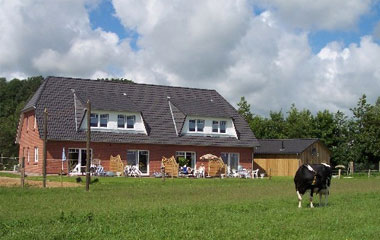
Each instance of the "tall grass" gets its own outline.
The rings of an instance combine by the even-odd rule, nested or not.
[[[360,178],[333,180],[329,205],[325,207],[308,208],[306,197],[302,209],[297,209],[297,199],[292,178],[275,178],[271,180],[221,179],[167,179],[164,183],[159,179],[145,178],[141,179],[129,178],[101,178],[99,182],[90,186],[90,192],[85,192],[84,188],[48,189],[26,188],[0,188],[0,237],[4,239],[378,239],[380,232],[380,178]],[[50,177],[51,181],[60,178]],[[73,181],[72,177],[64,180]]]

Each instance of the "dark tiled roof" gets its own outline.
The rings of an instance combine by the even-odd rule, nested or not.
[[[187,99],[173,98],[175,99],[171,99],[171,102],[182,112],[186,115],[194,116],[211,117],[217,117],[228,118],[232,117],[229,112],[225,109],[225,106],[222,102],[218,102],[211,98],[209,99],[185,98]]]
[[[84,113],[85,104],[83,103],[88,96],[93,103],[92,109],[100,109],[116,111],[128,111],[141,112],[148,134],[105,132],[93,131],[91,135],[94,142],[106,142],[162,144],[194,145],[209,146],[253,147],[259,144],[246,122],[228,102],[214,90],[163,86],[157,85],[127,83],[82,79],[54,77],[49,77],[44,81],[45,85],[35,104],[38,128],[42,129],[44,107],[48,109],[49,114],[48,125],[48,139],[52,140],[73,141],[85,141],[86,137],[85,131],[81,130],[76,131],[76,124]],[[197,103],[208,102],[213,98],[213,102],[225,116],[229,116],[233,119],[239,138],[187,136],[177,136],[168,102],[168,96],[172,99],[187,99]],[[185,115],[178,109],[174,108],[175,122],[179,132],[182,127]],[[75,116],[74,98],[74,90],[82,104],[78,110],[82,111]],[[40,136],[42,137],[44,132],[40,131]]]
[[[27,103],[22,110],[22,112],[30,109],[35,107],[38,101],[45,86],[46,82],[47,81],[43,81],[42,83],[33,96],[29,99]]]
[[[293,154],[302,153],[307,147],[320,140],[316,139],[258,139],[260,146],[255,148],[255,154]]]

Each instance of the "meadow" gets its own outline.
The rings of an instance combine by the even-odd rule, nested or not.
[[[318,197],[315,198],[316,207],[312,209],[308,207],[308,197],[304,198],[302,210],[297,208],[297,199],[292,178],[252,179],[168,179],[164,182],[160,179],[148,178],[125,178],[100,178],[98,182],[90,186],[90,192],[85,192],[84,187],[43,189],[30,187],[24,189],[0,187],[0,239],[7,239],[380,239],[380,177],[355,177],[351,179],[333,179],[328,207],[318,207]],[[49,177],[48,181],[58,181],[59,177]],[[63,181],[74,181],[74,178],[65,177]]]

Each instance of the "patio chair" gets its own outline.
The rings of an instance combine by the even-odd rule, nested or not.
[[[231,175],[230,173],[231,177],[237,178],[238,176],[239,178],[239,173],[235,170],[237,169],[232,169],[231,171]]]
[[[200,168],[194,171],[194,176],[197,178],[205,178],[205,168],[204,166],[200,166],[202,167],[198,167]]]
[[[259,176],[259,169],[255,169],[257,170],[252,170],[252,178],[255,179],[253,178],[258,178]]]

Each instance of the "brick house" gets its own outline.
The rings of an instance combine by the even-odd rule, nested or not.
[[[160,169],[162,156],[186,159],[191,167],[196,168],[201,162],[200,157],[205,154],[210,153],[221,157],[232,168],[237,168],[239,164],[247,168],[252,168],[253,150],[259,144],[246,122],[230,104],[215,90],[165,86],[108,81],[55,77],[47,77],[36,92],[23,109],[20,118],[16,141],[19,145],[19,157],[25,156],[26,173],[42,173],[43,141],[43,112],[45,107],[48,112],[47,157],[47,173],[59,173],[62,165],[62,150],[71,162],[85,166],[86,158],[86,118],[87,114],[86,105],[88,99],[91,103],[91,159],[100,159],[105,169],[109,169],[109,160],[111,155],[115,156],[119,154],[124,164],[134,164],[146,175],[151,175]],[[68,166],[64,163],[64,171],[68,172]]]

